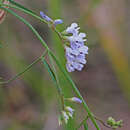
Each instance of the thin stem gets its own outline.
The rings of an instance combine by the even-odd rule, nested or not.
[[[84,125],[84,130],[88,130],[88,125],[86,121],[83,125]]]
[[[78,130],[84,123],[84,122],[88,120],[89,116],[87,116],[78,126],[75,130]]]
[[[113,128],[109,126],[105,123],[105,122],[95,116],[93,117],[103,125],[108,128]]]
[[[2,82],[0,82],[0,85],[5,84],[7,84],[13,81],[26,72],[34,65],[40,61],[41,59],[41,57],[44,57],[46,55],[47,51],[46,50],[43,54],[43,55],[39,57],[33,62],[29,65],[22,71],[17,74],[15,74],[17,75],[12,78],[6,81]]]
[[[64,95],[62,89],[60,85],[59,78],[58,78],[56,70],[54,64],[53,60],[50,54],[49,53],[48,51],[48,57],[49,55],[50,62],[52,66],[53,70],[55,74],[57,85],[60,97],[62,106],[63,111],[65,107],[64,100]]]
[[[34,13],[32,10],[26,8],[20,4],[16,2],[13,0],[8,0],[11,4],[15,5],[21,8],[26,9],[26,10],[31,12]]]
[[[63,94],[62,91],[62,89],[61,89],[58,77],[56,73],[56,70],[51,56],[48,51],[48,57],[49,55],[50,62],[52,66],[53,71],[54,71],[56,79],[58,85],[58,89],[61,96]]]
[[[6,4],[4,4],[0,3],[0,6],[4,6],[16,9],[21,11],[34,17],[37,19],[38,19],[46,24],[48,24],[48,22],[44,20],[44,19],[37,15],[33,12],[32,11],[27,9],[27,8],[20,7],[15,5],[16,6],[12,5],[8,4],[10,5]],[[15,3],[16,3],[16,2],[15,1]]]

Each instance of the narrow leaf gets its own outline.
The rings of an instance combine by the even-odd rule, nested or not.
[[[53,65],[53,69],[51,68],[49,64],[48,64],[44,58],[42,58],[42,61],[50,75],[52,79],[59,94],[62,95],[62,91],[60,86],[58,78],[56,74],[54,66]]]
[[[31,10],[26,8],[22,5],[18,3],[17,4],[14,0],[10,0],[8,1],[14,5],[18,6],[19,7],[32,13],[35,13]]]
[[[50,66],[45,60],[46,59],[42,58],[42,62],[46,68],[50,75],[53,81],[56,83],[56,78],[54,73]]]

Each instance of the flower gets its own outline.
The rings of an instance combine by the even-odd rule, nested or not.
[[[82,103],[82,100],[76,97],[71,97],[73,98],[67,98],[64,100],[77,103]]]
[[[45,14],[43,13],[45,12],[40,11],[40,13],[41,17],[47,21],[48,22],[52,22],[53,20]]]
[[[54,24],[55,26],[59,24],[62,24],[63,22],[64,21],[60,19],[56,19],[55,21],[54,19]]]
[[[84,45],[85,40],[86,42],[85,36],[86,38],[86,34],[84,33],[79,33],[80,26],[79,28],[77,23],[72,23],[70,27],[68,27],[67,26],[66,33],[71,34],[72,34],[71,36],[67,36],[67,40],[69,41],[70,45],[71,46],[65,46],[66,56],[67,61],[66,66],[66,67],[68,71],[68,72],[72,72],[76,70],[81,71],[83,68],[85,63],[86,64],[87,62],[85,56],[87,53],[88,55],[88,47]]]
[[[70,108],[72,107],[67,106],[66,108],[65,106],[65,110],[66,110],[68,115],[71,117],[73,117],[74,109]]]
[[[80,28],[79,28],[77,23],[72,23],[70,27],[67,27],[66,31],[69,35],[69,33],[74,35],[78,34]]]
[[[62,123],[62,121],[63,119],[66,124],[67,124],[69,119],[70,119],[70,116],[72,119],[73,115],[73,114],[75,110],[70,107],[71,106],[66,106],[64,110],[61,112],[62,114],[59,119],[59,125],[63,124]]]
[[[82,100],[76,97],[72,97],[71,99],[73,102],[82,103]]]
[[[65,111],[62,111],[62,115],[64,120],[67,125],[69,118],[69,117]]]
[[[73,117],[73,114],[75,110],[70,107],[71,106],[66,106],[64,110],[61,112],[62,114],[59,118],[59,126],[60,124],[61,126],[63,119],[66,124],[67,124],[69,119]]]

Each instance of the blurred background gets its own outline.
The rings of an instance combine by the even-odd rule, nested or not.
[[[20,3],[33,10],[38,14],[42,11],[54,19],[59,18],[63,19],[64,23],[63,25],[58,25],[58,29],[62,31],[73,22],[77,22],[81,26],[81,31],[87,33],[89,52],[87,59],[88,63],[84,68],[82,72],[77,72],[71,73],[72,77],[91,110],[94,114],[105,121],[110,116],[111,116],[118,120],[124,120],[124,126],[119,130],[130,130],[130,43],[129,45],[130,37],[129,38],[130,30],[130,1],[126,0],[36,0],[16,0]],[[78,125],[85,116],[85,110],[78,104],[72,106],[76,109],[74,120],[70,120],[67,126],[59,126],[58,123],[59,106],[57,93],[53,83],[50,78],[42,63],[39,63],[30,70],[16,80],[8,84],[0,86],[0,130],[72,130]],[[3,47],[0,50],[0,76],[1,80],[8,80],[22,70],[28,65],[34,61],[37,57],[41,55],[44,50],[41,44],[27,26],[8,13],[6,18],[2,24],[0,24],[0,43]],[[60,41],[56,35],[50,31],[47,25],[23,13],[15,11],[21,16],[28,20],[35,28],[47,43],[50,48],[52,48],[63,66],[65,65],[64,50]],[[59,72],[60,81],[66,97],[71,97],[73,92],[69,83],[65,79],[61,73]],[[90,121],[89,120],[89,130],[96,130]],[[109,130],[105,127],[98,122],[100,124],[101,130]]]

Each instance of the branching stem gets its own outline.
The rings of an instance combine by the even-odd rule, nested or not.
[[[89,116],[87,114],[87,116],[78,126],[75,130],[78,130],[85,122],[86,121],[88,120]]]
[[[104,122],[104,121],[95,116],[93,117],[103,125],[108,128],[113,128],[109,126]]]
[[[5,84],[7,84],[13,81],[19,77],[26,72],[31,68],[32,68],[32,66],[39,62],[43,56],[44,57],[46,55],[47,51],[45,51],[42,56],[39,57],[33,62],[29,65],[22,71],[17,74],[15,74],[17,75],[12,78],[6,81],[0,82],[0,85]]]

